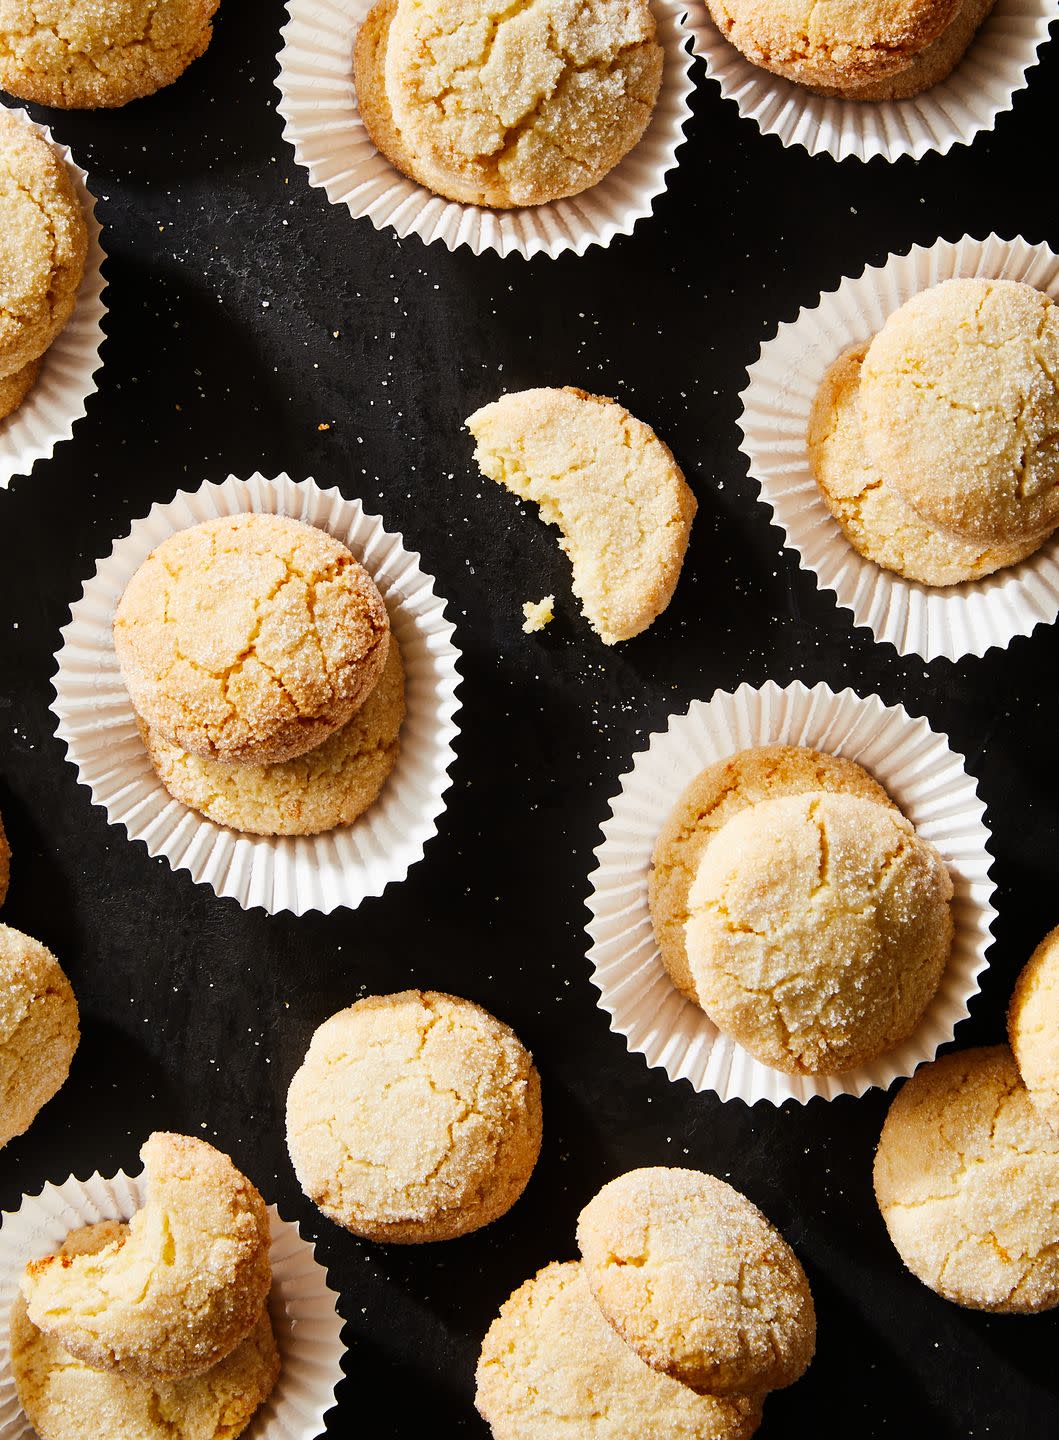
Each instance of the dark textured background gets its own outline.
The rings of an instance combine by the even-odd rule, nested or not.
[[[74,440],[0,496],[0,805],[15,851],[6,920],[48,943],[77,988],[85,1033],[69,1082],[26,1135],[0,1153],[0,1208],[68,1174],[138,1168],[137,1149],[153,1127],[181,1129],[216,1141],[319,1243],[347,1319],[347,1373],[329,1435],[485,1435],[471,1403],[478,1341],[507,1293],[547,1260],[573,1257],[575,1215],[603,1180],[635,1165],[686,1162],[730,1178],[780,1224],[807,1264],[820,1312],[819,1354],[804,1381],[769,1400],[761,1435],[1047,1437],[1057,1434],[1056,1318],[992,1318],[946,1305],[902,1270],[873,1202],[869,1167],[888,1097],[751,1110],[673,1085],[611,1034],[588,980],[583,902],[598,826],[632,753],[689,700],[746,681],[828,680],[926,714],[967,756],[990,811],[1000,914],[990,970],[958,1044],[1000,1040],[1012,977],[1058,912],[1055,630],[977,660],[927,665],[871,643],[781,548],[737,449],[737,397],[761,339],[842,277],[913,243],[994,230],[1059,245],[1052,148],[1059,111],[1059,48],[1054,42],[1013,111],[971,149],[892,166],[807,158],[744,123],[697,66],[696,121],[655,217],[604,251],[528,264],[379,234],[311,189],[282,139],[273,84],[282,7],[273,0],[224,0],[211,50],[175,88],[111,114],[39,113],[90,171],[110,259],[105,370]],[[458,758],[439,835],[405,883],[352,913],[271,918],[219,899],[109,827],[65,761],[48,707],[57,634],[82,583],[132,519],[181,488],[257,469],[336,484],[404,533],[449,599],[464,657]],[[463,1241],[416,1249],[365,1245],[322,1220],[296,1187],[282,1138],[285,1090],[316,1024],[357,997],[413,985],[440,987],[477,999],[513,1025],[539,1060],[545,1091],[545,1151],[525,1197],[503,1221]],[[677,598],[651,632],[614,650],[602,646],[578,615],[554,535],[476,471],[462,419],[503,389],[569,383],[617,396],[670,442],[701,502]],[[554,589],[558,619],[538,637],[521,635],[521,603]]]

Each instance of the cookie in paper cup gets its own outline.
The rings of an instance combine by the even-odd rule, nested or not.
[[[285,137],[313,185],[324,189],[332,204],[345,204],[354,218],[367,217],[377,229],[391,227],[401,239],[413,233],[426,243],[441,241],[450,251],[464,244],[477,253],[557,256],[570,250],[581,255],[593,244],[607,245],[615,235],[631,234],[637,222],[650,216],[654,202],[665,190],[667,172],[674,168],[690,112],[691,79],[684,6],[672,0],[652,0],[658,40],[665,53],[661,87],[648,128],[634,149],[594,187],[567,199],[505,211],[448,201],[397,171],[375,148],[359,115],[353,80],[353,41],[374,0],[288,0],[289,21],[283,29],[277,83]]]
[[[696,1091],[714,1091],[723,1100],[786,1102],[859,1094],[909,1075],[950,1040],[979,988],[994,919],[985,809],[963,760],[924,719],[911,717],[903,708],[819,684],[810,689],[798,682],[783,688],[770,681],[758,690],[744,684],[734,693],[717,692],[709,702],[696,701],[638,754],[611,803],[611,818],[604,822],[589,898],[592,977],[613,1030],[625,1036],[629,1047],[675,1080],[688,1080]],[[678,992],[663,964],[655,938],[648,899],[648,881],[655,841],[688,783],[706,767],[746,749],[772,744],[806,747],[856,760],[882,785],[919,832],[943,857],[955,887],[952,909],[955,929],[952,953],[936,993],[915,1031],[890,1053],[843,1075],[794,1076],[764,1065],[715,1027],[703,1010]]]
[[[1027,86],[1029,71],[1037,65],[1040,47],[1049,39],[1049,24],[1059,17],[1056,0],[998,0],[950,76],[911,100],[868,102],[824,96],[754,65],[719,32],[703,0],[690,0],[689,23],[694,39],[694,53],[704,59],[708,71],[725,97],[735,102],[742,116],[755,122],[763,134],[777,135],[785,146],[801,146],[813,155],[825,153],[840,161],[850,158],[866,161],[878,156],[891,162],[909,154],[917,159],[934,150],[944,154],[956,145],[970,145],[978,134],[994,129],[998,117],[1012,108],[1016,94]]]
[[[1059,532],[1024,561],[981,579],[942,589],[925,586],[883,569],[853,550],[825,502],[810,467],[807,438],[812,405],[827,370],[847,349],[872,339],[892,313],[918,292],[955,277],[987,277],[1025,282],[1059,300],[1059,257],[1045,246],[992,236],[982,241],[970,238],[911,249],[840,283],[763,345],[742,395],[741,446],[762,498],[806,569],[853,614],[854,624],[870,629],[877,640],[892,644],[901,655],[916,654],[928,661],[984,655],[991,647],[1005,648],[1015,636],[1028,636],[1039,623],[1052,624],[1059,615]]]
[[[244,1440],[314,1440],[324,1432],[324,1415],[334,1403],[334,1388],[342,1377],[341,1363],[345,1348],[341,1339],[342,1321],[337,1311],[337,1294],[328,1287],[326,1271],[315,1257],[314,1247],[302,1238],[296,1224],[283,1220],[274,1206],[269,1206],[273,1283],[268,1305],[282,1368],[274,1389],[243,1433]],[[19,1208],[0,1218],[0,1440],[34,1440],[35,1434],[19,1403],[12,1372],[9,1319],[26,1262],[56,1251],[71,1231],[107,1220],[127,1221],[145,1202],[143,1179],[119,1173],[110,1179],[95,1174],[85,1181],[72,1177],[61,1185],[46,1184],[38,1195],[24,1197]]]
[[[33,122],[23,110],[7,111],[22,117],[28,126],[50,143],[66,164],[83,211],[88,233],[88,246],[84,273],[70,320],[41,358],[41,371],[23,401],[12,414],[0,422],[0,488],[6,488],[14,477],[29,474],[37,461],[50,457],[57,445],[72,438],[74,426],[85,414],[87,398],[96,391],[103,335],[102,322],[106,309],[102,297],[106,283],[101,272],[105,256],[101,243],[101,227],[95,215],[95,199],[88,189],[88,174],[78,166],[68,147],[55,143],[50,130]]]
[[[170,504],[156,504],[98,565],[64,627],[54,680],[57,733],[95,803],[150,851],[246,908],[259,905],[270,913],[352,908],[405,876],[422,855],[443,808],[454,752],[458,650],[443,602],[415,555],[358,502],[304,480],[256,475],[179,493]],[[130,577],[150,552],[170,534],[209,519],[250,512],[286,515],[327,531],[346,544],[373,577],[385,601],[404,664],[407,706],[396,764],[376,802],[351,825],[313,836],[268,837],[238,833],[208,820],[171,797],[155,773],[140,736],[136,716],[121,677],[112,639],[113,613]]]

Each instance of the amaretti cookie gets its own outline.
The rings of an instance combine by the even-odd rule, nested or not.
[[[909,100],[925,93],[948,78],[960,63],[984,22],[993,10],[996,0],[960,0],[955,16],[937,39],[920,51],[911,62],[898,71],[863,84],[849,85],[816,85],[812,87],[816,94],[864,102],[883,102]]]
[[[607,645],[639,635],[665,610],[673,595],[683,565],[697,503],[669,448],[645,425],[615,401],[568,387],[512,392],[473,413],[466,423],[476,442],[475,458],[484,473],[522,498],[538,504],[542,519],[561,530],[560,546],[571,559],[574,589],[587,619]]]
[[[1049,933],[1035,950],[1018,978],[1008,1012],[1008,1037],[1023,1081],[1035,1107],[1055,1132],[1059,1135],[1059,928]]]
[[[56,1094],[66,1080],[79,1040],[79,1012],[72,988],[54,955],[37,941],[6,925],[0,925],[0,1147],[27,1130],[42,1107]]]
[[[304,1061],[291,1083],[287,1100],[287,1143],[302,1189],[331,1219],[365,1238],[392,1243],[417,1243],[454,1238],[486,1225],[507,1212],[525,1189],[539,1154],[542,1130],[540,1080],[530,1055],[509,1028],[472,1002],[436,992],[411,991],[367,998],[331,1017],[316,1031]]]
[[[29,393],[39,376],[42,365],[42,357],[30,362],[11,375],[0,378],[0,420],[5,419],[15,412]]]
[[[1010,1313],[1036,1313],[1059,1305],[1059,1138],[1034,1106],[1006,1045],[953,1053],[921,1068],[905,1085],[890,1107],[881,1135],[874,1165],[875,1194],[891,1238],[907,1268],[944,1298],[969,1308]]]
[[[30,0],[0,0],[0,88],[22,99],[51,107],[84,109],[121,106],[173,83],[208,46],[219,0],[49,0],[45,6]]]

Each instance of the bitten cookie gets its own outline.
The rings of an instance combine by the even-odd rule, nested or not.
[[[632,1171],[607,1184],[580,1214],[577,1233],[584,1274],[604,1315],[624,1342],[646,1363],[701,1392],[736,1396],[762,1393],[791,1384],[805,1372],[815,1351],[815,1312],[808,1281],[796,1255],[756,1206],[729,1185],[697,1170],[658,1167]]]
[[[54,955],[37,941],[5,925],[0,925],[0,1147],[25,1132],[46,1102],[52,1098],[65,1082],[79,1041],[79,1012],[72,988]]]
[[[542,519],[562,531],[561,546],[572,562],[574,590],[590,623],[607,645],[629,639],[647,628],[668,606],[681,573],[697,503],[668,447],[650,429],[615,401],[567,387],[511,393],[475,412],[466,423],[476,442],[475,458],[484,473],[520,497],[538,504]]]
[[[38,1330],[27,1317],[25,1300],[19,1295],[12,1310],[10,1331],[12,1372],[19,1400],[40,1440],[84,1440],[88,1436],[116,1440],[235,1440],[273,1389],[281,1364],[266,1306],[249,1336],[229,1356],[201,1375],[182,1380],[148,1382],[93,1369],[64,1351],[55,1339]],[[111,1221],[72,1232],[60,1250],[61,1255],[94,1254],[107,1245],[124,1243],[128,1228]]]
[[[542,1127],[539,1077],[531,1057],[509,1028],[472,1002],[436,992],[411,991],[366,999],[331,1017],[315,1032],[304,1062],[292,1080],[287,1101],[287,1139],[292,1162],[303,1190],[331,1219],[365,1238],[392,1243],[417,1243],[454,1238],[486,1225],[507,1212],[525,1189],[539,1154]]]
[[[1022,1079],[1036,1108],[1055,1132],[1059,1134],[1059,927],[1048,934],[1036,949],[1019,976],[1008,1011],[1008,1036]]]
[[[260,1193],[223,1152],[194,1137],[157,1132],[142,1147],[147,1200],[118,1239],[93,1254],[75,1256],[51,1255],[27,1264],[21,1285],[31,1323],[88,1366],[142,1380],[184,1378],[202,1373],[229,1355],[255,1328],[271,1287],[269,1218]]]
[[[800,747],[774,745],[742,751],[702,771],[686,787],[655,843],[649,880],[649,901],[655,936],[668,973],[680,992],[697,1001],[685,943],[689,890],[702,857],[713,836],[737,813],[763,800],[818,791],[848,792],[887,805],[892,803],[881,785],[854,761]]]
[[[88,109],[119,106],[153,93],[176,80],[208,46],[219,0],[49,0],[45,6],[37,0],[0,0],[0,88],[25,100],[58,108]]]
[[[121,671],[135,709],[149,727],[180,748],[228,763],[273,764],[307,753],[345,724],[365,701],[382,672],[388,647],[389,620],[376,584],[346,546],[323,531],[287,517],[252,513],[206,521],[168,537],[141,565],[127,585],[114,616],[114,640]]]
[[[502,1307],[484,1339],[477,1368],[476,1406],[498,1440],[626,1440],[631,1436],[659,1440],[748,1440],[760,1423],[761,1407],[758,1398],[704,1396],[645,1364],[613,1331],[594,1301],[581,1265],[553,1262],[515,1291]]]
[[[955,17],[937,39],[917,55],[912,62],[896,73],[872,82],[843,87],[835,86],[813,86],[815,93],[871,103],[909,99],[924,93],[948,78],[960,63],[997,0],[962,0]]]
[[[910,505],[930,524],[984,545],[1011,544],[1042,536],[1059,524],[1059,310],[1046,295],[1022,283],[988,279],[953,279],[918,294],[893,313],[871,343],[862,366],[860,392],[865,445],[873,468],[884,483],[896,486]]]
[[[953,1053],[919,1069],[893,1100],[881,1134],[874,1167],[875,1193],[890,1236],[907,1268],[944,1298],[970,1308],[1010,1313],[1036,1313],[1059,1305],[1059,1139],[1033,1106],[1008,1047],[1000,1046]]]
[[[854,795],[819,793],[765,801],[735,816],[707,848],[691,888],[686,936],[689,963],[700,1002],[715,1024],[762,1062],[787,1073],[838,1075],[891,1050],[915,1028],[936,990],[952,948],[952,883],[941,857],[900,812]]]
[[[272,765],[230,765],[191,754],[169,742],[140,722],[141,734],[152,763],[164,787],[173,797],[216,823],[246,833],[266,835],[315,835],[353,822],[375,802],[396,763],[400,749],[399,732],[405,715],[404,674],[397,642],[392,634],[383,673],[363,705],[342,728],[305,755]]]
[[[64,328],[72,314],[85,266],[88,242],[86,222],[69,172],[59,153],[18,114],[0,107],[0,368],[0,378],[15,377],[37,360]],[[5,389],[10,414],[11,400],[25,380],[24,374]]]

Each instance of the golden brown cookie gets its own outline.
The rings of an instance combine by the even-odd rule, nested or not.
[[[955,1052],[919,1069],[894,1099],[883,1127],[874,1165],[875,1193],[893,1243],[910,1271],[944,1298],[970,1308],[1009,1313],[1035,1313],[1059,1305],[1059,1139],[1034,1107],[1007,1046]]]
[[[397,0],[378,0],[365,17],[357,32],[354,50],[354,81],[358,111],[373,144],[400,172],[420,183],[414,171],[414,159],[409,153],[395,124],[386,90],[385,75],[387,44],[390,26],[397,8]]]
[[[40,374],[43,357],[31,362],[12,374],[0,378],[0,421],[6,419],[18,409],[32,388]]]
[[[5,925],[0,925],[0,1148],[27,1130],[42,1107],[56,1094],[66,1080],[79,1040],[79,1016],[74,992],[54,955],[37,941]]]
[[[509,1028],[472,1002],[436,992],[411,991],[365,999],[331,1017],[316,1031],[302,1066],[293,1078],[287,1098],[287,1143],[303,1191],[332,1219],[361,1236],[391,1243],[419,1243],[453,1238],[484,1226],[507,1212],[525,1189],[539,1154],[542,1127],[539,1077],[530,1055]]]
[[[1037,947],[1019,976],[1008,1011],[1008,1035],[1016,1062],[1033,1104],[1055,1132],[1059,1134],[1059,927],[1049,933]]]
[[[577,1233],[584,1274],[604,1315],[620,1337],[646,1363],[703,1393],[734,1396],[763,1393],[794,1383],[807,1369],[815,1350],[816,1323],[811,1291],[802,1265],[779,1233],[748,1199],[716,1177],[689,1169],[657,1167],[632,1171],[607,1184],[580,1214]]]
[[[208,521],[171,535],[149,555],[130,580],[115,612],[114,640],[121,671],[135,709],[149,727],[180,748],[227,763],[274,764],[307,753],[345,724],[365,701],[382,672],[388,647],[389,620],[376,584],[343,544],[323,531],[284,516],[250,513]]]
[[[937,39],[923,50],[903,69],[881,80],[846,87],[812,86],[816,94],[872,103],[910,99],[924,93],[948,78],[960,63],[997,0],[962,0],[955,17]]]

